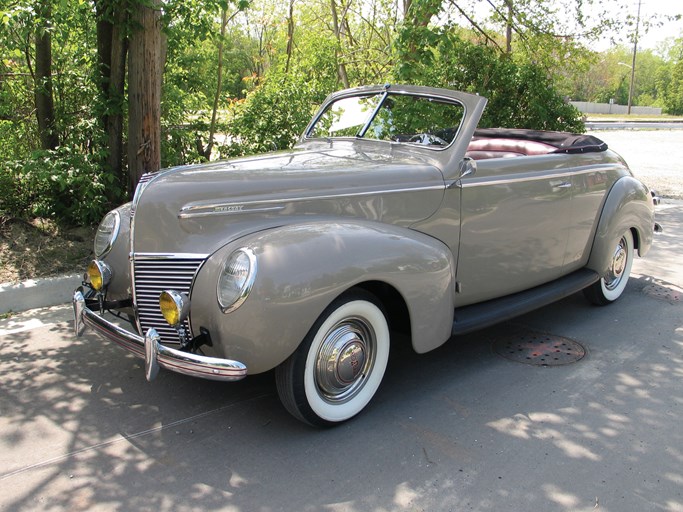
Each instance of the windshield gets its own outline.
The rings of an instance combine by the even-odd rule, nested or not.
[[[441,147],[447,147],[454,139],[464,115],[464,107],[459,103],[424,96],[390,93],[378,93],[371,95],[345,97],[331,103],[318,118],[307,134],[309,138],[351,137],[390,141]]]

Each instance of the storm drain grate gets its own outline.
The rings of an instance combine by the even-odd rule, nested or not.
[[[564,337],[531,331],[523,331],[505,335],[493,342],[493,351],[497,354],[510,360],[527,364],[542,366],[556,366],[569,364],[581,360],[586,354],[585,348],[577,342]]]
[[[648,285],[643,288],[643,293],[650,297],[672,303],[681,302],[683,301],[683,290],[673,287],[664,286],[656,283]]]

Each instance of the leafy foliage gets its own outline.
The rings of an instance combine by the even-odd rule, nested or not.
[[[162,119],[162,167],[198,162],[209,158],[234,156],[290,147],[299,137],[316,107],[327,94],[344,86],[391,82],[408,82],[470,91],[490,98],[481,125],[579,131],[583,128],[578,112],[564,102],[563,95],[589,100],[614,98],[624,103],[628,93],[629,49],[621,48],[598,57],[572,35],[579,34],[587,40],[619,21],[603,17],[591,19],[582,16],[580,7],[598,0],[570,0],[562,4],[538,0],[489,0],[492,10],[483,18],[462,1],[424,0],[348,0],[275,2],[271,0],[169,0],[161,2],[163,42]],[[82,0],[76,1],[0,0],[0,211],[8,216],[43,215],[69,223],[95,223],[106,209],[125,194],[125,166],[121,165],[128,114],[124,83],[109,81],[101,63],[102,23],[117,27],[122,34],[109,38],[123,43],[135,28],[128,15],[139,5],[151,5],[149,0]],[[676,40],[661,52],[641,52],[636,69],[635,104],[656,103],[672,113],[683,113],[683,40]],[[60,148],[43,153],[36,117],[36,91],[42,86],[36,74],[36,35],[50,30],[55,122]],[[216,152],[211,153],[210,134],[215,134]],[[112,96],[112,83],[119,87]]]
[[[674,40],[668,53],[669,60],[667,68],[661,70],[657,77],[658,83],[663,92],[663,103],[668,113],[675,115],[683,115],[683,37]]]
[[[0,163],[0,215],[18,216],[18,212],[23,212],[25,216],[46,218],[72,225],[90,225],[100,220],[109,207],[104,194],[105,188],[112,185],[109,175],[102,172],[97,163],[97,159],[61,146],[58,150],[35,151],[29,158],[17,161],[8,161]]]
[[[326,94],[319,84],[303,75],[274,75],[269,76],[258,88],[248,94],[245,100],[236,103],[233,120],[229,125],[230,132],[237,135],[233,143],[225,146],[221,154],[227,156],[237,156],[289,148],[294,144],[305,128],[317,104],[321,103]]]
[[[418,31],[411,26],[399,36],[399,54],[406,54],[405,47],[412,45],[421,49],[419,53],[413,52],[414,61],[399,60],[396,75],[400,81],[460,90],[486,96],[489,102],[480,123],[480,127],[500,127],[581,132],[585,130],[579,112],[560,97],[544,70],[533,63],[518,63],[506,56],[502,56],[489,47],[475,44],[461,37],[453,27],[444,26],[439,28],[421,27]]]

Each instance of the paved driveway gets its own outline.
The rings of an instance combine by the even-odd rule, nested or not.
[[[591,133],[604,140],[610,148],[615,150],[626,160],[633,171],[645,184],[667,197],[683,199],[683,130],[626,130],[622,131],[597,131]]]

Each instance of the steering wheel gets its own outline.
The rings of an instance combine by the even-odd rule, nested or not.
[[[424,145],[428,145],[447,146],[448,144],[445,140],[435,135],[428,133],[421,133],[411,136],[408,142],[415,143]]]

